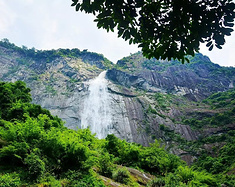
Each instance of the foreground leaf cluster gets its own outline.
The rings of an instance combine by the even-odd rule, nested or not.
[[[130,44],[138,44],[142,51],[145,57],[150,58],[154,57],[158,59],[175,58],[179,59],[183,61],[188,59],[183,56],[188,55],[192,55],[199,50],[199,46],[200,42],[204,42],[211,51],[215,45],[220,50],[225,43],[225,36],[230,36],[232,31],[233,23],[235,16],[234,10],[235,6],[234,2],[231,0],[224,0],[220,1],[216,0],[212,0],[204,1],[200,0],[196,1],[190,0],[159,0],[155,1],[145,0],[96,0],[92,1],[88,0],[72,0],[76,11],[83,11],[94,14],[96,17],[97,27],[106,29],[107,31],[117,29],[119,37],[129,41]]]

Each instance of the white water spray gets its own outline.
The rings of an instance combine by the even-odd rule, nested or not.
[[[101,138],[105,138],[110,132],[111,128],[112,117],[110,111],[111,111],[110,104],[110,95],[108,91],[107,86],[108,81],[105,79],[106,71],[102,71],[99,76],[92,80],[88,81],[89,89],[88,87],[89,95],[85,98],[84,102],[84,106],[83,111],[81,115],[81,122],[82,128],[86,128],[90,127],[90,129],[92,133],[96,133],[96,136],[101,139]]]

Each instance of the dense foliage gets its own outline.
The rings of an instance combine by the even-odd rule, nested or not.
[[[184,120],[184,123],[190,125],[192,128],[197,129],[208,127],[213,127],[228,128],[225,126],[231,124],[235,123],[235,89],[231,89],[225,92],[220,92],[213,94],[209,97],[207,99],[203,100],[203,103],[209,104],[211,107],[211,109],[218,109],[219,111],[220,112],[215,112],[215,114],[211,116],[206,116],[201,119],[196,118],[192,118]]]
[[[81,58],[84,62],[95,61],[104,63],[102,68],[108,68],[112,66],[112,62],[110,61],[101,54],[99,54],[85,50],[81,51],[80,50],[76,48],[72,49],[60,49],[54,50],[56,49],[48,50],[37,50],[34,48],[29,49],[25,46],[19,47],[12,43],[10,43],[8,39],[2,39],[4,40],[0,41],[0,46],[5,48],[10,49],[15,51],[22,55],[22,57],[26,58],[30,58],[38,61],[42,61],[46,63],[50,62],[56,59],[57,58],[64,57],[77,58]],[[22,63],[24,63],[22,60],[21,58]]]
[[[225,0],[221,1],[215,0],[204,1],[182,0],[160,0],[156,1],[144,0],[93,0],[95,1],[85,0],[81,1],[77,0],[73,0],[72,6],[76,6],[76,11],[83,11],[94,14],[96,17],[97,27],[112,31],[116,28],[118,32],[118,36],[132,43],[138,44],[142,49],[144,55],[148,58],[154,57],[156,58],[169,59],[174,58],[181,59],[184,63],[185,55],[194,55],[195,51],[199,51],[199,42],[205,42],[210,51],[215,46],[221,50],[221,46],[225,44],[225,35],[231,35],[235,15],[234,11],[235,5],[232,0]]]
[[[231,89],[226,92],[222,92],[216,93],[212,95],[203,101],[203,102],[208,104],[211,105],[212,108],[230,107],[235,107],[235,89]]]
[[[14,83],[10,83],[0,82],[0,89],[1,100],[0,131],[0,186],[9,187],[16,186],[38,184],[42,186],[106,186],[99,176],[102,175],[108,177],[118,182],[131,186],[138,186],[139,184],[135,181],[126,167],[133,167],[152,174],[158,177],[147,184],[150,186],[158,186],[162,184],[166,186],[218,186],[224,179],[219,181],[211,174],[204,171],[196,171],[186,166],[177,156],[167,153],[165,150],[157,141],[148,147],[144,147],[134,143],[128,143],[124,140],[120,140],[113,135],[108,135],[106,139],[100,140],[90,133],[90,129],[76,130],[70,130],[63,126],[63,122],[57,117],[52,116],[49,111],[43,109],[39,106],[30,103],[31,99],[29,90],[23,82],[18,81]],[[221,152],[222,155],[231,154],[233,150],[225,146]]]

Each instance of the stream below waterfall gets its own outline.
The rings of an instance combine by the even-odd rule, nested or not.
[[[88,82],[88,94],[84,100],[84,105],[83,110],[81,114],[81,127],[83,128],[87,128],[89,127],[92,133],[96,133],[96,137],[100,138],[100,139],[104,138],[109,134],[110,134],[111,129],[112,117],[111,112],[110,101],[111,97],[107,86],[108,82],[106,78],[105,79],[106,71],[104,71],[99,74],[99,76],[94,79],[93,79]]]

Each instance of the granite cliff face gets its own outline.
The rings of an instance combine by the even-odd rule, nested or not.
[[[147,145],[157,139],[161,139],[171,151],[183,157],[187,157],[187,152],[183,148],[179,149],[172,149],[173,144],[176,145],[183,141],[192,141],[223,131],[220,127],[213,128],[209,127],[199,129],[194,127],[185,121],[195,117],[197,119],[216,116],[222,110],[212,110],[209,105],[201,102],[201,100],[216,92],[222,92],[233,88],[235,81],[235,68],[227,68],[214,64],[205,56],[198,54],[194,57],[189,57],[191,63],[183,65],[177,61],[158,61],[154,59],[148,60],[143,57],[140,52],[122,59],[115,65],[101,55],[76,49],[62,49],[46,51],[38,51],[34,49],[22,49],[6,41],[0,43],[0,80],[5,81],[12,81],[21,80],[26,82],[27,86],[31,88],[31,93],[33,98],[33,102],[42,106],[50,110],[52,114],[57,115],[64,120],[67,127],[74,129],[82,127],[81,121],[87,99],[90,93],[89,86],[90,80],[95,79],[102,71],[107,70],[106,77],[104,76],[108,96],[105,102],[108,102],[108,112],[110,116],[111,122],[108,126],[108,132],[114,134],[118,137],[129,141]],[[230,129],[234,128],[234,122],[224,125],[225,128]],[[190,162],[193,157],[187,158]],[[97,93],[103,89],[98,88]]]
[[[194,57],[189,57],[190,61],[190,64],[182,64],[177,61],[159,61],[155,59],[148,60],[143,57],[141,53],[137,53],[118,61],[118,62],[116,67],[121,70],[113,69],[109,70],[107,75],[109,79],[113,81],[118,84],[122,85],[126,87],[132,87],[139,88],[143,90],[151,92],[155,92],[159,91],[165,93],[170,93],[179,95],[183,95],[187,97],[191,100],[198,101],[204,99],[213,93],[228,90],[229,88],[233,88],[235,82],[234,73],[235,73],[234,68],[225,68],[211,62],[208,57],[198,54]]]
[[[0,48],[0,64],[1,68],[0,77],[2,81],[12,81],[21,80],[26,82],[27,86],[31,88],[31,92],[34,103],[38,104],[50,110],[52,114],[57,115],[64,120],[69,128],[80,128],[80,119],[78,114],[82,106],[81,104],[87,89],[83,83],[95,77],[106,68],[105,63],[111,66],[111,63],[101,55],[85,51],[80,51],[76,49],[72,50],[56,50],[46,51],[24,50],[15,46],[12,44],[1,43]]]
[[[202,100],[215,93],[227,91],[234,88],[235,76],[235,68],[224,67],[214,64],[206,57],[201,54],[197,54],[194,58],[190,57],[191,63],[183,65],[179,62],[175,61],[168,62],[158,61],[154,59],[148,60],[143,57],[140,53],[136,53],[119,61],[115,67],[107,71],[107,76],[109,80],[116,85],[119,85],[119,90],[124,90],[124,92],[119,94],[123,96],[129,95],[136,101],[131,103],[140,103],[139,107],[142,115],[137,117],[141,120],[133,125],[133,132],[141,132],[142,137],[134,139],[135,142],[142,143],[150,143],[156,138],[161,139],[172,152],[179,155],[190,164],[194,158],[192,155],[197,155],[199,154],[196,148],[193,152],[188,146],[186,142],[194,142],[212,136],[221,136],[221,132],[226,134],[231,130],[235,129],[235,120],[232,120],[228,123],[220,123],[224,126],[214,126],[214,122],[209,121],[216,121],[218,116],[226,116],[223,112],[231,109],[233,105],[229,108],[223,109],[217,109],[201,102]],[[207,121],[204,125],[199,127],[193,122],[194,120],[198,123],[203,120]],[[180,149],[172,149],[172,145],[178,145]],[[225,103],[231,102],[229,99]],[[126,106],[127,110],[129,105]]]
[[[96,78],[103,70],[111,67],[112,63],[106,59],[101,55],[85,51],[80,51],[76,49],[70,50],[63,50],[63,49],[48,51],[38,51],[30,49],[23,49],[18,47],[11,43],[1,42],[0,49],[0,65],[2,69],[0,73],[0,79],[3,81],[11,81],[13,82],[19,80],[26,82],[27,86],[31,88],[33,103],[38,104],[45,108],[50,110],[53,115],[57,115],[65,121],[65,125],[69,128],[76,129],[82,127],[81,120],[86,103],[85,104],[86,99],[89,95],[89,81]],[[111,96],[108,101],[110,106],[110,113],[112,116],[112,122],[110,132],[121,138],[132,142],[135,141],[143,144],[148,145],[148,141],[145,142],[142,134],[138,132],[136,124],[142,123],[143,116],[142,109],[139,102],[132,96],[127,93],[124,97],[123,93],[119,92],[118,86],[108,81],[108,88]],[[110,91],[112,90],[110,89],[118,91],[115,93]]]

